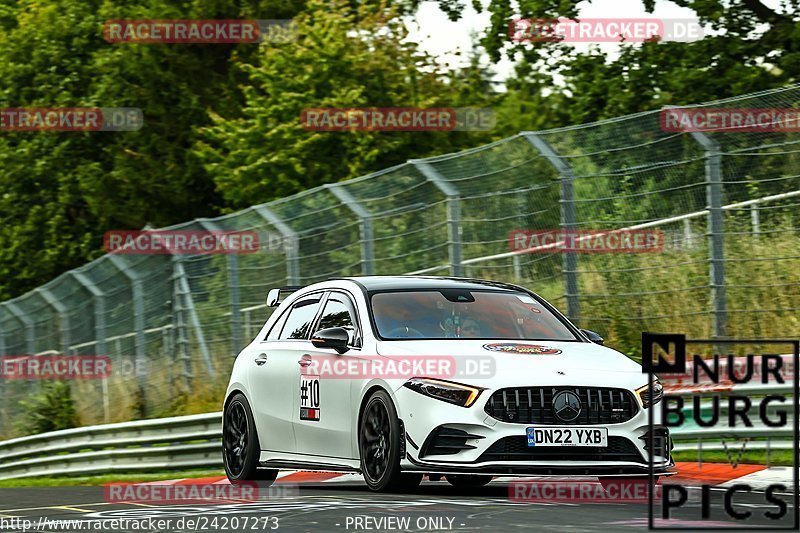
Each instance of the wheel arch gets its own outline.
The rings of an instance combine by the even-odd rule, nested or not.
[[[399,417],[399,410],[395,396],[388,387],[381,383],[374,383],[366,388],[360,400],[358,410],[358,414],[353,434],[353,446],[356,453],[355,457],[360,458],[359,434],[365,406],[371,396],[378,391],[383,391],[388,395],[393,404],[395,409],[398,413],[398,419]]]
[[[223,413],[234,396],[241,393],[247,400],[250,404],[250,400],[242,387],[234,387],[228,391],[223,404]]]

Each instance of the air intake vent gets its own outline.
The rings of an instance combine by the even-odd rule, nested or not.
[[[431,455],[453,455],[465,450],[475,449],[477,447],[466,443],[470,439],[483,439],[483,436],[472,434],[462,430],[439,426],[430,434],[422,448],[420,457]]]
[[[668,458],[670,457],[670,453],[674,446],[670,437],[668,428],[658,426],[653,428],[653,456]],[[649,451],[651,439],[649,437],[649,432],[639,438],[643,441],[645,450]]]

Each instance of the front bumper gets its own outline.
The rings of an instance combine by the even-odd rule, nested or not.
[[[444,473],[478,473],[509,476],[541,475],[610,476],[645,475],[649,473],[647,442],[649,427],[648,412],[640,407],[635,415],[627,422],[591,425],[608,429],[609,446],[605,448],[586,447],[528,448],[525,439],[526,428],[535,424],[503,422],[492,417],[483,410],[491,391],[485,391],[472,407],[465,408],[440,401],[402,387],[396,391],[398,413],[403,422],[405,441],[405,454],[401,464],[402,470]],[[656,444],[652,467],[656,475],[669,475],[674,464],[669,453],[670,445],[666,428],[660,427],[660,409],[653,413],[656,433],[667,436],[661,448]],[[434,446],[443,439],[447,446]]]

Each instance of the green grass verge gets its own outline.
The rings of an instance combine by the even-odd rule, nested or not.
[[[723,451],[705,451],[701,454],[703,463],[731,463],[737,460],[739,450],[734,447],[730,448],[730,457]],[[790,450],[773,450],[770,454],[769,466],[792,466],[793,462],[793,452]],[[742,464],[748,464],[767,465],[766,450],[754,450],[752,451],[746,451],[738,462]],[[693,462],[698,462],[698,454],[695,450],[691,451],[673,452],[673,457],[675,461]]]
[[[197,478],[219,476],[225,475],[223,470],[191,470],[187,471],[166,471],[123,474],[111,474],[95,476],[73,477],[62,476],[54,477],[40,477],[4,480],[0,480],[0,488],[43,487],[74,486],[97,486],[112,482],[124,482],[131,483],[166,480],[185,478]]]

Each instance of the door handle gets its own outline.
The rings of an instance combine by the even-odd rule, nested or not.
[[[298,364],[302,367],[307,367],[311,365],[312,361],[311,356],[307,354],[305,354],[298,360]]]
[[[267,355],[266,353],[262,353],[254,360],[257,365],[260,366],[266,363],[267,361]]]

